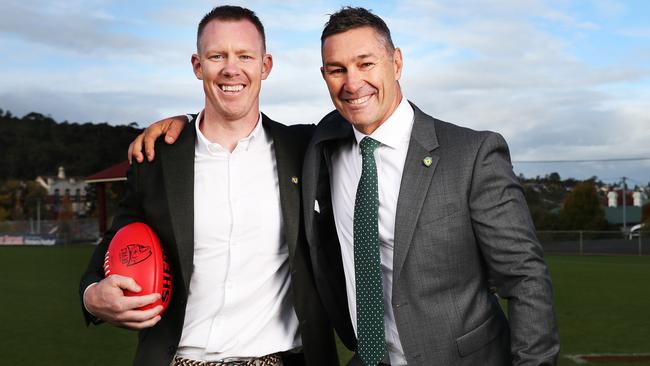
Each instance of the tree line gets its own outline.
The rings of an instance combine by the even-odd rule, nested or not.
[[[55,176],[59,166],[64,166],[67,177],[85,177],[125,160],[128,145],[141,131],[135,123],[114,126],[107,123],[82,123],[58,122],[48,116],[35,112],[29,113],[22,117],[13,116],[11,112],[0,109],[0,221],[11,220],[22,220],[35,217],[37,201],[44,202],[47,194],[44,188],[34,181],[39,176]],[[43,219],[55,219],[57,214],[43,210],[42,215]],[[92,201],[94,194],[94,186],[89,186],[88,199]]]
[[[58,166],[64,166],[68,176],[87,176],[126,159],[128,145],[140,131],[135,123],[117,126],[106,123],[81,123],[58,122],[48,116],[33,112],[20,118],[0,109],[0,196],[0,221],[30,217],[31,212],[27,212],[36,200],[43,199],[46,193],[34,180],[39,175],[56,175]],[[529,178],[519,175],[535,227],[539,230],[606,230],[615,228],[606,222],[602,207],[605,199],[599,189],[606,184],[594,177],[583,181],[570,178],[563,181],[557,172],[541,177]],[[650,217],[650,204],[643,207],[643,219],[647,221]],[[17,210],[20,205],[25,210]],[[18,199],[23,201],[16,205]]]
[[[32,180],[41,175],[56,175],[58,166],[64,166],[68,176],[87,176],[126,159],[127,145],[141,132],[134,123],[114,126],[107,123],[81,123],[58,122],[48,116],[34,112],[21,117],[12,116],[11,112],[0,109],[0,182],[12,179],[23,180]]]

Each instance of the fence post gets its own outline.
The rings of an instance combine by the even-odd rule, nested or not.
[[[642,231],[643,230],[639,229],[638,242],[638,255],[641,256],[642,254]]]
[[[583,255],[583,230],[579,231],[579,255]]]

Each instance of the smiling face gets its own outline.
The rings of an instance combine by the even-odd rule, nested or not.
[[[401,51],[397,48],[390,50],[376,31],[370,27],[360,27],[329,36],[322,42],[322,56],[323,64],[321,71],[336,109],[360,132],[369,135],[391,116],[399,104],[402,98],[399,82],[402,66],[402,58]]]
[[[261,81],[267,79],[272,67],[272,57],[265,52],[261,35],[255,26],[248,20],[229,21],[213,20],[206,25],[200,36],[198,53],[192,56],[193,69],[197,78],[203,81],[203,86],[206,99],[206,114],[230,121],[254,118],[256,121],[259,114],[259,95],[261,87]]]

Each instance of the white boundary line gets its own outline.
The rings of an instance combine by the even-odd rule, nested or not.
[[[564,357],[569,359],[577,364],[588,364],[592,363],[582,358],[584,357],[615,357],[619,356],[626,357],[650,357],[650,353],[619,353],[615,354],[611,353],[594,353],[590,354],[582,354],[564,355]]]

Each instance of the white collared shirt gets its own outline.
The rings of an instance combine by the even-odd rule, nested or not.
[[[206,139],[199,129],[200,113],[196,125],[197,141],[195,146],[194,201],[194,264],[182,333],[177,352],[179,356],[199,360],[212,361],[235,357],[255,357],[292,349],[301,345],[297,319],[290,297],[290,281],[288,249],[284,237],[277,170],[272,139],[265,132],[260,119],[249,136],[240,140],[232,152]]]
[[[405,162],[413,123],[414,113],[406,98],[403,98],[398,107],[391,116],[369,136],[381,143],[374,153],[377,167],[379,210],[378,215],[380,252],[384,297],[384,315],[386,340],[391,366],[407,365],[398,334],[392,306],[393,256],[396,210],[403,169]],[[357,331],[356,296],[353,239],[353,224],[356,190],[361,175],[362,161],[359,143],[366,135],[354,129],[355,140],[345,144],[332,154],[332,172],[330,179],[335,223],[341,247],[341,252],[346,281],[346,288],[351,319],[356,334]]]

